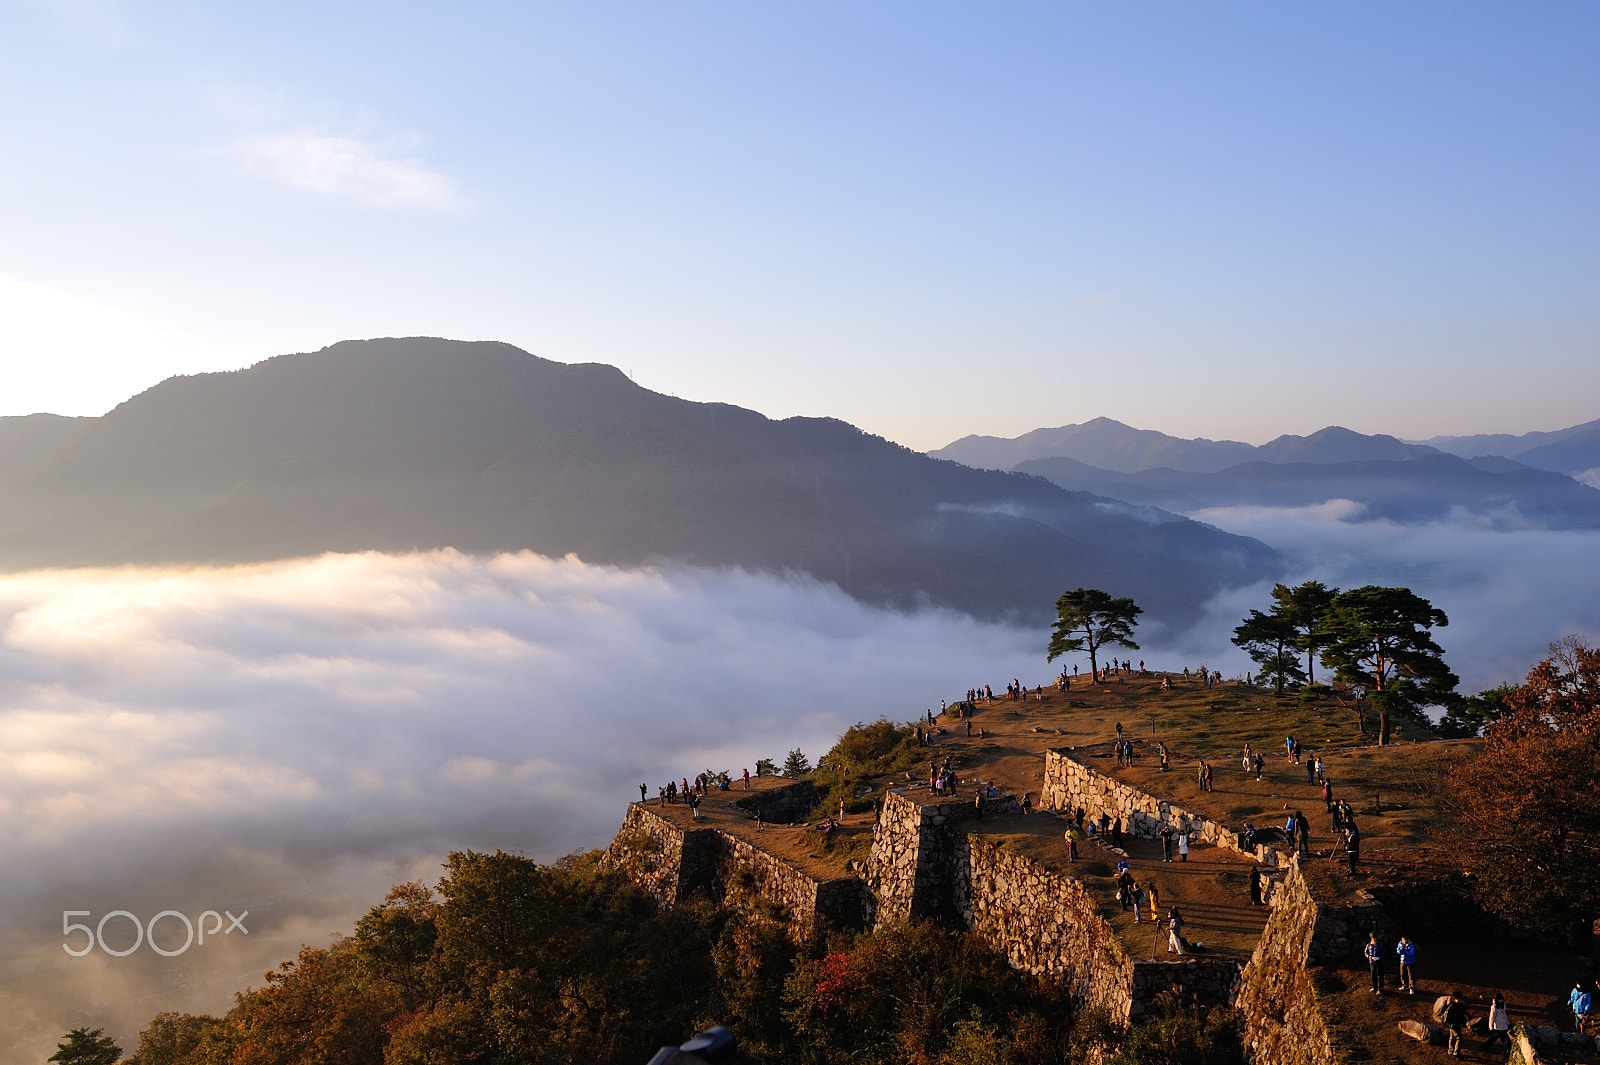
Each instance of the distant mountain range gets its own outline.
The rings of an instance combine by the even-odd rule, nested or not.
[[[969,435],[929,454],[972,465],[1035,474],[1065,488],[1185,513],[1232,505],[1298,507],[1344,498],[1360,504],[1360,518],[1413,522],[1467,514],[1489,524],[1567,529],[1600,526],[1600,420],[1554,432],[1509,436],[1447,437],[1413,443],[1383,435],[1366,436],[1335,425],[1308,436],[1283,436],[1259,447],[1234,441],[1187,440],[1101,418],[1083,424],[1036,430],[1013,439]]]
[[[1062,590],[1087,584],[1134,597],[1156,618],[1183,624],[1218,590],[1276,575],[1282,560],[1266,545],[1161,511],[1065,490],[1045,479],[933,459],[831,419],[773,419],[734,406],[689,402],[641,389],[613,366],[551,363],[505,344],[415,338],[341,343],[317,352],[273,358],[243,371],[171,378],[97,418],[0,418],[0,566],[7,568],[148,562],[249,561],[335,551],[452,547],[473,553],[526,549],[602,563],[688,562],[810,574],[868,602],[904,607],[930,603],[984,616],[1041,622]]]
[[[1497,456],[1515,460],[1525,465],[1575,476],[1592,475],[1588,478],[1592,483],[1600,479],[1600,456],[1600,419],[1560,430],[1548,432],[1531,432],[1520,436],[1484,435],[1433,438],[1422,443],[1462,457]]]

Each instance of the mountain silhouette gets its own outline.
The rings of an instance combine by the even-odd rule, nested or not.
[[[1498,458],[1467,460],[1439,452],[1408,459],[1337,462],[1249,462],[1210,474],[1157,468],[1130,475],[1091,468],[1064,458],[1042,458],[1019,463],[1018,471],[1040,475],[1067,489],[1089,491],[1135,504],[1154,506],[1187,513],[1232,506],[1305,507],[1340,498],[1361,504],[1360,520],[1387,520],[1399,523],[1417,523],[1471,515],[1478,524],[1490,527],[1569,529],[1600,529],[1600,491],[1557,473]]]
[[[1537,431],[1519,435],[1495,434],[1438,437],[1419,442],[1462,457],[1499,456],[1516,460],[1525,465],[1571,475],[1600,470],[1600,419],[1553,431]]]
[[[901,607],[934,604],[985,617],[1042,620],[1062,590],[1084,584],[1135,597],[1155,618],[1182,624],[1217,590],[1277,574],[1280,559],[1268,546],[1160,511],[1111,503],[1028,475],[981,470],[933,459],[827,417],[774,420],[736,406],[688,401],[649,392],[609,365],[552,363],[505,344],[412,338],[349,342],[265,361],[242,371],[170,378],[97,419],[13,418],[0,420],[0,563],[6,567],[256,561],[326,552],[450,547],[469,552],[528,550],[610,564],[689,563],[808,574],[867,602]]]
[[[1239,442],[1176,438],[1157,431],[1136,429],[1109,418],[1097,418],[1081,424],[1035,430],[1012,439],[981,436],[967,436],[929,454],[980,468],[1014,470],[1028,460],[1066,458],[1100,469],[1128,474],[1163,468],[1182,472],[1215,473],[1245,462],[1302,462],[1323,463],[1406,459],[1440,453],[1435,448],[1382,435],[1369,436],[1333,425],[1308,436],[1285,435],[1258,447]]]

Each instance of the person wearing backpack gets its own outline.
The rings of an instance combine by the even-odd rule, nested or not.
[[[1445,1027],[1448,1033],[1448,1053],[1452,1056],[1460,1056],[1461,1039],[1466,1023],[1466,1006],[1457,991],[1451,991],[1450,1002],[1445,1013]]]

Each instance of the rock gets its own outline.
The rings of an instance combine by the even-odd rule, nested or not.
[[[1447,1045],[1447,1035],[1444,1028],[1414,1020],[1407,1019],[1399,1022],[1397,1026],[1402,1034],[1417,1041],[1432,1045]]]

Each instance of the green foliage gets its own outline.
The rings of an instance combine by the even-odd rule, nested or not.
[[[874,776],[901,771],[921,761],[922,756],[916,742],[914,725],[898,726],[881,717],[870,724],[858,723],[847,730],[820,763],[829,769],[846,773],[855,777]]]
[[[1137,650],[1139,646],[1132,638],[1138,615],[1144,611],[1130,598],[1113,598],[1104,590],[1080,588],[1062,594],[1056,603],[1058,617],[1053,627],[1046,660],[1052,661],[1064,654],[1087,651],[1090,659],[1091,676],[1098,677],[1098,651],[1102,646],[1115,645]]]
[[[1477,737],[1490,725],[1510,715],[1512,711],[1507,701],[1508,697],[1518,690],[1515,686],[1503,684],[1494,688],[1485,690],[1476,695],[1463,697],[1449,704],[1445,715],[1439,724],[1437,731],[1445,738]]]
[[[790,778],[802,777],[812,773],[812,767],[809,761],[800,748],[794,748],[788,754],[783,765],[783,776]]]
[[[1288,625],[1295,633],[1294,645],[1306,655],[1306,679],[1314,683],[1316,652],[1328,642],[1328,620],[1339,592],[1316,581],[1307,581],[1291,589],[1284,584],[1276,584],[1271,592],[1275,603],[1270,614]]]
[[[777,774],[777,768],[775,763],[771,759],[761,758],[756,761],[756,776],[772,776]]]
[[[1379,743],[1388,743],[1392,718],[1397,712],[1414,713],[1422,706],[1450,704],[1458,679],[1444,663],[1442,650],[1432,638],[1431,629],[1449,625],[1447,615],[1407,589],[1370,585],[1337,594],[1324,627],[1330,641],[1322,652],[1323,661],[1334,668],[1336,679],[1350,685],[1365,685],[1379,718]]]
[[[924,756],[924,749],[917,746],[914,725],[896,725],[882,717],[869,724],[859,722],[844,733],[834,747],[820,759],[811,777],[820,792],[819,808],[826,813],[836,813],[842,799],[848,813],[864,813],[872,810],[872,798],[855,796],[856,786],[865,778],[900,772],[919,764]]]
[[[1277,695],[1283,695],[1286,684],[1295,681],[1305,681],[1307,674],[1298,667],[1297,646],[1298,631],[1290,620],[1276,613],[1265,614],[1253,609],[1248,616],[1235,630],[1231,642],[1245,650],[1260,668],[1260,679],[1273,678]]]
[[[104,1036],[102,1029],[75,1028],[69,1031],[55,1053],[46,1060],[64,1065],[115,1065],[121,1054],[121,1048],[109,1037]]]
[[[1118,1052],[1108,1060],[1108,1065],[1245,1065],[1246,1059],[1241,1036],[1242,1028],[1240,1015],[1232,1009],[1214,1008],[1208,1011],[1180,1010],[1140,1022],[1129,1030]]]

